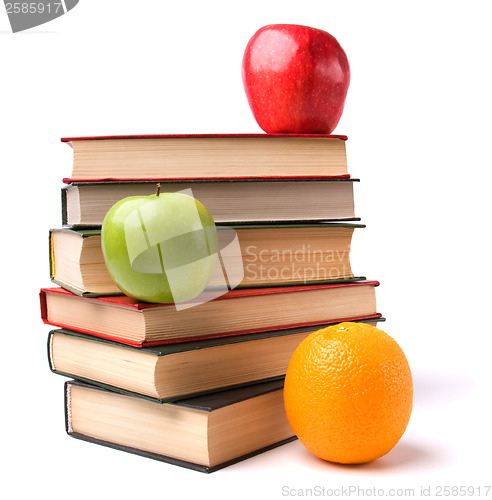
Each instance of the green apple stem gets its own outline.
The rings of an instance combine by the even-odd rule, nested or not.
[[[160,194],[160,189],[161,187],[160,183],[157,183],[156,188],[156,196],[158,197]]]

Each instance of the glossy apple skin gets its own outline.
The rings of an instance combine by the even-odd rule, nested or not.
[[[191,196],[180,193],[161,193],[160,195],[128,197],[117,202],[107,213],[102,225],[101,242],[104,259],[109,273],[117,286],[127,295],[141,301],[160,303],[175,303],[182,302],[195,298],[205,289],[214,270],[217,258],[217,231],[212,217],[204,205]]]
[[[336,39],[325,31],[305,26],[285,24],[275,24],[266,26],[257,31],[249,41],[246,47],[242,63],[242,77],[247,99],[258,125],[267,133],[330,134],[336,127],[342,114],[350,81],[350,68],[346,54]]]

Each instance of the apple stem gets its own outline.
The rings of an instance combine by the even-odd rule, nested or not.
[[[161,187],[160,183],[157,183],[156,188],[156,196],[158,197],[160,194],[160,189]]]

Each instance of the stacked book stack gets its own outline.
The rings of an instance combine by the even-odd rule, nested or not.
[[[49,231],[51,281],[58,286],[40,290],[42,320],[55,328],[49,332],[48,349],[51,371],[73,379],[65,382],[66,430],[73,437],[202,471],[209,472],[295,439],[285,414],[282,395],[283,381],[292,352],[309,333],[339,321],[382,322],[376,307],[375,289],[379,283],[353,274],[349,257],[353,233],[363,228],[354,212],[354,183],[348,172],[344,135],[224,135],[132,136],[63,138],[74,150],[72,176],[63,180],[61,225]],[[182,309],[173,304],[142,303],[121,293],[106,269],[101,246],[101,226],[106,213],[117,201],[129,196],[146,196],[154,193],[158,182],[162,192],[191,192],[211,213],[219,232],[232,231],[241,253],[238,265],[241,279],[217,297]]]

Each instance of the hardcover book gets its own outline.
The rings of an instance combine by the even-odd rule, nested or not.
[[[189,396],[270,380],[284,376],[291,356],[301,341],[312,332],[329,325],[313,326],[190,342],[171,344],[153,347],[138,348],[63,329],[52,330],[48,337],[48,356],[51,370],[55,373],[105,387],[117,392],[137,394],[152,400],[163,403]],[[358,320],[372,324],[384,320],[380,318]]]
[[[339,223],[284,224],[241,225],[228,227],[218,226],[219,247],[226,248],[232,237],[237,238],[238,251],[233,254],[229,251],[225,272],[234,277],[238,287],[249,287],[323,283],[361,280],[365,277],[355,277],[352,271],[350,260],[350,249],[354,230],[365,226],[355,224]],[[99,229],[82,229],[60,228],[50,230],[50,274],[53,282],[77,294],[88,295],[109,295],[121,293],[109,274],[106,267],[101,247],[101,235]],[[221,286],[212,277],[209,283],[210,288]],[[224,273],[217,273],[215,279],[220,279]]]
[[[195,306],[179,310],[172,304],[156,304],[139,302],[127,296],[85,297],[74,294],[60,287],[41,289],[40,294],[41,317],[46,324],[60,327],[131,345],[140,346],[221,337],[272,330],[324,324],[333,322],[350,321],[362,318],[376,318],[381,316],[376,310],[376,300],[375,287],[380,284],[376,281],[361,281],[347,283],[241,289],[235,289],[208,302],[201,302]]]
[[[291,177],[306,176],[317,177],[348,176],[345,142],[347,137],[336,135],[254,134],[162,135],[87,137],[63,138],[62,141],[71,145],[73,149],[72,181],[92,180],[183,179]]]
[[[65,385],[65,403],[66,431],[71,437],[203,472],[209,473],[296,439],[286,416],[283,401],[283,379],[182,400],[172,403],[161,404],[133,396],[119,394],[102,388],[70,380]]]
[[[327,178],[306,178],[220,179],[196,180],[185,181],[174,180],[160,180],[162,193],[191,190],[192,195],[207,207],[215,222],[231,224],[283,221],[345,221],[360,220],[355,216],[354,205],[354,183],[359,180],[341,177]],[[117,201],[130,196],[146,196],[154,194],[156,189],[155,181],[95,181],[70,183],[62,188],[62,224],[68,226],[101,226],[106,213]]]

